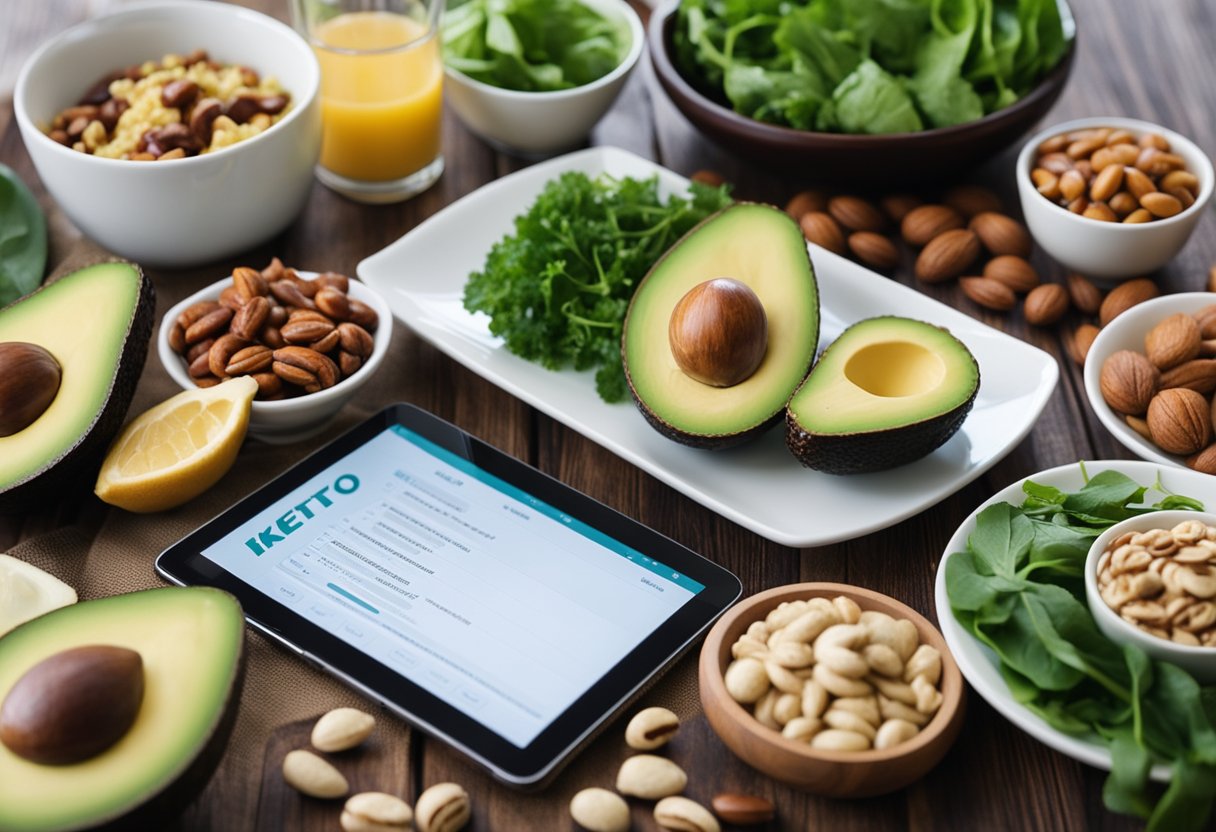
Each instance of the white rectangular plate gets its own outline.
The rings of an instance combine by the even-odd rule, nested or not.
[[[606,404],[596,395],[593,372],[551,371],[511,354],[488,330],[488,317],[466,312],[461,302],[467,275],[481,268],[492,244],[513,231],[513,218],[526,211],[548,181],[567,171],[640,178],[658,175],[662,194],[686,191],[687,179],[617,147],[596,147],[547,161],[490,183],[449,206],[358,266],[358,276],[385,296],[396,317],[448,355],[519,398],[584,435],[714,511],[775,542],[794,547],[818,546],[854,538],[896,523],[940,501],[987,470],[1026,437],[1058,382],[1058,367],[1051,356],[898,283],[815,246],[811,251],[821,299],[821,337],[826,344],[856,320],[887,314],[903,315],[946,327],[972,351],[980,366],[981,386],[973,408],[959,432],[937,451],[914,463],[879,473],[840,477],[804,469],[786,449],[780,426],[752,443],[724,451],[695,450],[666,439],[648,425],[632,403]]]

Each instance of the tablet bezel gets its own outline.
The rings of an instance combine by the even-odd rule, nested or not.
[[[161,553],[156,560],[156,570],[164,579],[183,585],[209,585],[229,591],[241,602],[247,621],[310,662],[370,696],[426,732],[458,748],[503,781],[516,786],[536,785],[550,776],[589,735],[698,638],[743,593],[738,577],[689,549],[414,405],[391,405],[307,457]],[[596,682],[522,749],[435,695],[205,558],[201,552],[243,523],[380,433],[399,424],[569,515],[701,583],[705,587]]]

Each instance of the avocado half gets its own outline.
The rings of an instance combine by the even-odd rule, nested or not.
[[[235,721],[244,668],[244,623],[241,607],[233,596],[217,589],[169,587],[130,593],[64,607],[28,622],[0,638],[0,703],[29,668],[65,650],[92,645],[122,646],[140,654],[145,674],[143,699],[131,728],[113,745],[93,758],[67,765],[42,765],[22,759],[0,742],[0,829],[4,832],[58,832],[83,829],[131,830],[164,828],[164,821],[180,813],[206,785],[220,760]]]
[[[863,320],[846,329],[826,350],[800,388],[792,396],[786,409],[787,445],[805,466],[831,474],[863,473],[891,468],[917,460],[944,444],[962,425],[979,390],[979,366],[968,348],[945,329],[912,319],[890,316]]]
[[[717,449],[733,446],[753,438],[778,421],[789,396],[808,373],[816,351],[820,319],[818,288],[804,237],[796,222],[779,209],[762,204],[737,203],[711,216],[692,229],[655,264],[634,293],[623,328],[622,359],[631,394],[645,419],[666,437],[693,447]],[[767,318],[767,349],[757,369],[743,381],[728,387],[715,387],[693,379],[678,366],[669,341],[669,322],[678,303],[694,286],[722,276],[744,283],[758,297]]]
[[[60,388],[46,410],[23,430],[0,438],[0,512],[14,512],[57,497],[80,482],[93,482],[98,463],[122,425],[145,362],[155,314],[155,295],[152,283],[133,263],[115,262],[86,267],[45,286],[0,310],[0,343],[23,342],[43,347],[61,366]]]

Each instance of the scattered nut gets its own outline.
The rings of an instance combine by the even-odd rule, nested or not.
[[[1097,314],[1101,306],[1102,300],[1102,293],[1093,283],[1080,274],[1070,273],[1066,279],[1068,291],[1073,304],[1078,310],[1087,315]]]
[[[343,707],[329,711],[319,718],[311,733],[311,742],[314,747],[323,752],[335,752],[347,750],[360,744],[368,738],[374,729],[376,720],[373,716],[355,708]]]
[[[1016,304],[1016,297],[1012,289],[1005,284],[993,279],[984,277],[965,277],[960,279],[960,286],[967,297],[979,305],[992,310],[1001,311],[1011,310]]]
[[[1091,324],[1081,324],[1074,332],[1068,344],[1070,354],[1076,364],[1083,367],[1090,348],[1099,332],[1098,328]]]
[[[614,792],[601,788],[585,788],[574,795],[569,808],[572,819],[580,826],[590,832],[627,832],[630,826],[630,813],[628,805],[624,799]]]
[[[466,791],[456,783],[444,782],[429,787],[418,798],[414,806],[415,819],[419,832],[455,832],[467,824],[471,815],[471,806],[469,797]]]
[[[820,211],[811,211],[802,215],[799,222],[805,238],[810,242],[842,256],[846,254],[846,244],[844,235],[838,223],[827,213]]]
[[[962,229],[953,229],[940,234],[932,239],[922,250],[915,263],[915,275],[918,280],[929,283],[943,282],[959,276],[979,257],[981,249],[979,237],[972,230]]]
[[[1024,307],[1024,313],[1027,323],[1036,326],[1049,326],[1058,322],[1069,309],[1069,292],[1062,286],[1058,284],[1044,284],[1035,288],[1027,295]]]
[[[1141,278],[1124,282],[1110,291],[1100,306],[1099,319],[1101,325],[1105,326],[1125,311],[1136,305],[1159,295],[1159,290],[1155,283],[1145,278]]]
[[[1029,292],[1040,285],[1040,279],[1029,262],[1023,258],[1015,255],[1001,255],[990,260],[983,269],[983,276],[997,281],[1004,284],[1016,293],[1024,293]]]
[[[345,777],[327,761],[307,750],[293,750],[286,755],[283,761],[282,770],[285,781],[302,793],[312,797],[325,799],[343,797],[349,792],[349,786]]]
[[[660,827],[681,832],[720,832],[720,825],[710,811],[700,804],[687,798],[678,796],[672,796],[661,799],[656,805],[653,814],[656,822]]]
[[[1019,222],[1003,214],[990,211],[973,216],[968,226],[977,235],[985,248],[994,255],[1013,255],[1025,258],[1030,256],[1033,242],[1028,230]]]
[[[948,230],[962,229],[965,225],[965,220],[959,212],[945,205],[924,205],[910,211],[901,221],[901,234],[906,243],[912,246],[920,247],[928,244],[933,239]]]
[[[629,747],[639,750],[651,750],[661,747],[671,740],[679,728],[680,722],[676,714],[664,707],[650,707],[639,712],[631,719],[626,728],[625,735],[626,742]]]
[[[638,754],[626,759],[619,770],[616,781],[616,789],[620,794],[655,800],[682,792],[687,783],[687,776],[682,768],[667,758],[646,754]]]
[[[730,824],[743,826],[767,823],[775,818],[775,809],[772,802],[759,796],[730,793],[723,793],[715,796],[711,802],[711,806],[720,819]]]
[[[381,792],[364,792],[351,796],[344,806],[340,819],[340,826],[346,832],[403,832],[411,827],[413,817],[413,813],[408,804],[397,796]]]

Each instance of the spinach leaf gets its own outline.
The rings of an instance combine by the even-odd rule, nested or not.
[[[1002,676],[1015,700],[1057,729],[1068,734],[1098,738],[1110,747],[1114,763],[1102,795],[1109,809],[1148,818],[1148,829],[1182,832],[1204,828],[1216,797],[1216,688],[1201,688],[1189,674],[1174,665],[1153,661],[1135,645],[1118,646],[1100,633],[1088,609],[1080,573],[1091,542],[1102,530],[1125,518],[1171,506],[1202,510],[1200,500],[1166,493],[1158,480],[1150,490],[1116,471],[1103,471],[1074,493],[1028,481],[1022,487],[1027,496],[1021,506],[998,502],[979,513],[966,551],[950,555],[944,578],[956,620],[997,655]],[[1167,761],[1174,769],[1170,786],[1156,802],[1147,777],[1153,760]],[[1151,489],[1166,494],[1159,502],[1144,505]]]
[[[0,163],[0,308],[36,289],[43,280],[47,256],[47,234],[45,220],[36,199],[15,172]]]

